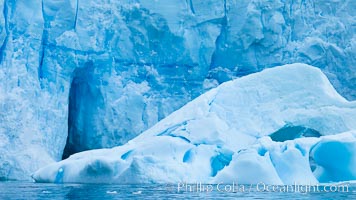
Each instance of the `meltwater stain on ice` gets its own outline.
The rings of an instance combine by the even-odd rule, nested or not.
[[[188,152],[187,150],[183,157],[183,162],[186,163],[191,162],[193,159],[194,154],[193,153],[193,149],[189,149]]]
[[[63,183],[63,179],[64,169],[63,168],[59,168],[59,169],[55,178],[55,183]]]
[[[125,160],[132,154],[133,150],[130,150],[128,151],[121,156],[121,159]]]

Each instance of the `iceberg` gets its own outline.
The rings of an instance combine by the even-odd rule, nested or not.
[[[33,179],[38,182],[69,183],[176,183],[181,182],[192,183],[196,182],[215,183],[234,181],[240,183],[304,184],[356,180],[356,110],[356,101],[348,101],[338,94],[321,70],[305,64],[296,63],[268,69],[224,83],[193,100],[126,144],[110,149],[91,150],[75,154],[65,160],[45,166],[32,175]],[[287,137],[281,137],[284,133]]]
[[[130,0],[0,0],[0,78],[0,179],[29,180],[29,175],[40,167],[67,157],[75,153],[91,149],[110,148],[124,144],[200,95],[224,82],[269,68],[292,63],[304,63],[312,65],[322,70],[338,92],[348,100],[356,100],[355,56],[355,0],[308,1],[302,0]],[[330,122],[324,129],[339,126]],[[206,129],[215,128],[208,124]]]

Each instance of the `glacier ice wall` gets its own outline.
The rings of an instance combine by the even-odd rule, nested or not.
[[[340,93],[348,99],[356,99],[355,58],[355,1],[331,0],[318,1],[290,0],[265,1],[259,0],[188,0],[153,1],[145,0],[65,0],[61,1],[49,0],[0,0],[0,7],[0,66],[0,178],[24,178],[40,165],[61,159],[65,147],[65,157],[75,152],[96,148],[110,147],[123,144],[159,121],[205,91],[225,81],[270,67],[286,63],[301,62],[312,64],[323,70]]]

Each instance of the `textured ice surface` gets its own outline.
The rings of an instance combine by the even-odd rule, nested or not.
[[[196,181],[209,182],[222,182],[237,181],[241,183],[257,183],[261,181],[265,183],[286,184],[300,183],[305,184],[322,182],[354,180],[356,172],[355,160],[356,136],[356,101],[348,102],[336,92],[326,77],[319,69],[303,64],[292,64],[269,69],[225,83],[195,99],[123,146],[108,149],[87,151],[75,154],[63,161],[46,166],[35,173],[32,177],[39,182],[107,182],[130,183],[171,182],[185,181],[191,183]],[[309,137],[300,135],[282,142],[274,142],[269,135],[278,131],[292,132],[285,126],[306,127],[320,133]]]
[[[273,1],[255,0],[127,0],[114,1],[106,0],[0,0],[0,75],[0,177],[22,179],[28,177],[29,172],[46,163],[60,160],[65,147],[64,157],[76,152],[90,149],[111,147],[123,144],[133,138],[205,91],[225,81],[267,68],[288,63],[301,62],[311,64],[321,69],[329,78],[337,90],[350,101],[356,98],[355,57],[355,1],[333,0],[314,1],[294,0]]]

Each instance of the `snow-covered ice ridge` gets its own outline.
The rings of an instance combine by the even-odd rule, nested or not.
[[[0,0],[0,85],[0,179],[27,179],[30,173],[51,162],[61,160],[65,148],[64,157],[83,150],[114,147],[125,143],[198,96],[226,81],[271,67],[298,62],[310,64],[321,69],[328,77],[338,92],[349,100],[356,100],[355,55],[355,0],[276,0],[272,1],[258,0],[63,0]]]
[[[224,83],[197,98],[124,145],[110,149],[93,150],[75,154],[63,161],[46,166],[32,175],[37,182],[126,183],[157,183],[198,182],[215,183],[235,181],[242,183],[259,183],[288,184],[297,183],[303,184],[356,180],[356,101],[349,102],[337,93],[323,73],[317,68],[303,64],[292,64],[269,69]]]

